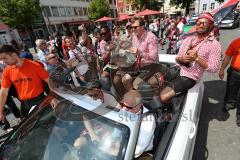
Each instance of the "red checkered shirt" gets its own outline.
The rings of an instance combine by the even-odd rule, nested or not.
[[[208,65],[208,68],[206,69],[205,70],[213,73],[218,71],[220,65],[221,55],[221,45],[212,35],[205,40],[200,43],[196,46],[194,48],[194,50],[197,50],[198,56],[206,61]],[[181,70],[180,71],[180,76],[184,76],[195,80],[197,81],[200,80],[203,74],[204,70],[198,63],[194,62],[192,62],[190,66],[191,67],[187,67],[180,65]],[[179,57],[185,54],[187,54],[186,53],[190,46],[194,46],[196,43],[197,45],[197,38],[196,36],[193,36],[186,38],[181,45],[178,55]]]
[[[144,31],[143,35],[140,38],[138,37],[134,34],[132,38],[132,43],[134,47],[138,48],[138,50],[140,50],[142,58],[141,59],[141,63],[147,63],[158,62],[159,58],[158,57],[158,42],[157,38],[152,32]]]

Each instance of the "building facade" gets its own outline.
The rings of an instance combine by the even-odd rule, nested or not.
[[[219,7],[220,5],[220,3],[214,0],[197,0],[198,4],[196,8],[197,8],[196,13],[199,13],[200,14],[204,12],[210,12],[215,9]]]
[[[46,25],[49,33],[51,33],[57,30],[59,31],[63,29],[63,23],[76,24],[80,24],[84,22],[88,21],[88,8],[90,1],[91,0],[40,0],[40,5],[42,9],[43,18]],[[112,17],[116,17],[117,16],[116,9],[116,1],[114,0],[109,0],[110,10],[111,15]]]
[[[118,16],[126,14],[127,15],[133,15],[138,12],[138,6],[135,0],[117,0],[116,4]]]
[[[182,9],[179,7],[174,6],[170,5],[170,0],[165,0],[164,3],[164,8],[162,9],[162,13],[163,12],[170,15],[176,15],[174,14],[181,15],[185,15],[185,9]],[[196,6],[197,2],[195,0],[195,2],[191,4],[189,13],[190,15],[195,14],[196,10]]]

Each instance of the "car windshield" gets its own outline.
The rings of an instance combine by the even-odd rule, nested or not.
[[[196,24],[196,20],[192,20],[192,19],[188,21],[189,22],[185,24],[188,26],[194,26]]]
[[[234,18],[234,14],[231,12],[228,14],[227,15],[224,19],[225,20],[233,20]]]
[[[12,160],[24,160],[28,159],[35,160],[110,160],[118,160],[123,159],[126,149],[130,132],[128,127],[88,111],[66,100],[59,98],[57,98],[58,103],[56,108],[53,109],[50,104],[47,104],[43,107],[34,111],[6,141],[1,148],[1,159]],[[93,132],[89,132],[91,128]]]

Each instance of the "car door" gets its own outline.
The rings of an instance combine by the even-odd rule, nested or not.
[[[202,100],[203,94],[203,86],[202,82],[198,82],[194,87],[189,90],[186,99],[180,119],[175,130],[175,132],[172,138],[171,144],[169,146],[168,150],[164,159],[171,160],[175,159],[180,160],[184,160],[191,159],[196,137],[197,129],[198,122],[200,114]]]

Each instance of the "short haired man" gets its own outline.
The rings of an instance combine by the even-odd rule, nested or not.
[[[218,70],[221,58],[221,47],[220,43],[216,40],[214,36],[211,35],[211,32],[214,27],[214,20],[213,16],[209,13],[205,13],[200,15],[196,22],[196,30],[197,34],[186,38],[183,42],[181,46],[178,54],[176,58],[176,62],[178,63],[180,70],[180,75],[172,83],[172,85],[165,88],[161,91],[160,96],[161,101],[165,103],[169,102],[170,99],[176,95],[186,92],[196,84],[196,82],[200,80],[202,76],[204,71],[213,72],[217,72]]]
[[[150,31],[146,31],[144,27],[144,22],[142,18],[136,17],[133,20],[132,24],[133,32],[132,40],[133,52],[136,53],[136,60],[135,65],[136,66],[132,67],[135,71],[138,71],[143,68],[143,67],[152,63],[156,63],[159,61],[158,58],[158,40],[156,36],[151,32]],[[113,79],[113,82],[116,89],[120,96],[122,96],[125,92],[130,90],[133,89],[134,76],[126,71],[123,72],[117,72]]]
[[[0,47],[0,58],[4,63],[9,65],[4,69],[2,76],[2,81],[0,93],[0,121],[2,121],[4,117],[3,115],[3,111],[6,100],[11,84],[13,84],[16,89],[19,99],[24,103],[26,107],[22,107],[21,111],[24,116],[26,116],[30,110],[32,106],[39,104],[45,97],[44,93],[44,89],[42,80],[44,80],[49,86],[49,75],[47,71],[39,64],[35,62],[25,59],[20,58],[19,56],[19,52],[13,47],[9,45],[4,45]]]
[[[225,57],[223,61],[222,65],[220,69],[219,74],[220,79],[223,79],[224,77],[224,71],[225,69],[228,65],[231,62],[230,66],[227,71],[227,80],[226,93],[224,101],[225,102],[224,111],[227,111],[236,107],[237,107],[237,111],[236,116],[237,118],[236,123],[240,128],[240,100],[238,96],[240,95],[238,95],[240,88],[240,45],[239,47],[240,38],[236,38],[238,39],[233,40],[228,47],[225,53]]]
[[[36,42],[35,42],[38,49],[37,56],[38,54],[38,58],[45,66],[46,68],[46,58],[45,56],[49,53],[48,46],[47,42],[43,39],[37,39]]]
[[[156,127],[156,123],[155,119],[153,115],[149,115],[145,117],[144,117],[141,123],[140,130],[137,142],[137,144],[135,152],[135,158],[139,157],[143,152],[148,151],[153,149],[153,145],[154,133]],[[140,114],[146,112],[147,109],[143,106],[142,102],[142,98],[140,93],[138,91],[134,90],[131,90],[127,92],[123,97],[122,104],[121,102],[122,109],[136,114]]]
[[[76,59],[75,61],[69,60],[66,63],[66,64],[58,60],[57,56],[55,54],[51,53],[46,56],[47,64],[47,69],[50,75],[52,82],[54,82],[55,86],[56,87],[60,86],[69,87],[71,88],[71,86],[67,85],[68,74],[69,76],[71,72],[73,72],[78,64],[78,62]]]

